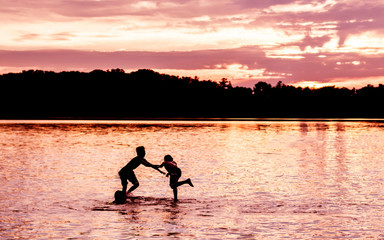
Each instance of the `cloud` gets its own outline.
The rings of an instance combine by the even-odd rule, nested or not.
[[[14,39],[17,41],[24,41],[36,39],[40,38],[41,36],[40,34],[30,33],[26,34],[23,34],[19,36],[16,38]]]
[[[261,8],[267,8],[276,5],[282,5],[295,3],[298,0],[266,0],[262,1],[246,0],[237,0],[232,3],[240,6],[245,9],[254,8],[260,9]]]
[[[43,40],[52,41],[50,40],[59,41],[66,41],[74,37],[75,37],[75,35],[71,33],[67,32],[58,32],[60,33],[56,33],[47,35],[38,34],[34,33],[23,34],[15,38],[15,41],[22,42],[34,40],[40,39],[38,40]]]
[[[339,38],[339,45],[342,46],[348,37],[355,34],[359,34],[370,31],[382,32],[384,29],[384,15],[380,13],[384,12],[384,3],[380,1],[353,1],[340,1],[331,5],[326,5],[325,11],[310,11],[297,14],[293,12],[284,12],[284,14],[274,14],[271,16],[262,16],[262,18],[269,19],[281,23],[286,23],[278,25],[281,28],[287,28],[287,30],[305,31],[309,29],[316,30],[323,30],[334,31]]]
[[[233,68],[244,75],[249,70],[249,80],[255,81],[260,79],[268,81],[281,80],[285,83],[293,83],[303,81],[329,82],[336,78],[347,78],[384,76],[384,70],[381,65],[384,60],[384,54],[372,56],[363,56],[357,53],[328,53],[319,57],[319,54],[304,54],[302,59],[288,58],[269,58],[263,50],[256,46],[249,46],[240,48],[221,50],[206,50],[183,52],[140,52],[136,51],[124,52],[105,52],[61,50],[39,51],[0,51],[0,67],[6,68],[13,67],[33,66],[38,69],[47,70],[57,69],[64,70],[76,70],[80,69],[90,71],[94,69],[110,69],[114,68],[131,69],[145,68],[183,70],[190,72],[204,70],[226,70]],[[255,77],[255,71],[261,73]],[[65,65],[65,69],[59,69]]]
[[[384,49],[383,37],[384,33],[384,2],[377,0],[358,1],[354,0],[308,0],[267,0],[263,1],[245,0],[163,0],[128,1],[118,0],[61,0],[53,1],[43,0],[35,2],[24,0],[13,1],[5,0],[0,10],[0,20],[4,23],[1,29],[0,52],[0,69],[31,67],[43,69],[84,70],[119,68],[130,69],[146,68],[171,70],[176,72],[185,71],[204,71],[241,73],[243,81],[254,81],[258,79],[272,81],[281,80],[287,83],[303,81],[315,81],[324,82],[353,77],[370,78],[384,75],[382,68]],[[54,50],[59,48],[68,50]]]
[[[287,44],[283,44],[282,46],[295,46],[299,47],[301,51],[303,51],[308,47],[314,48],[318,47],[322,47],[328,42],[332,40],[332,36],[328,35],[326,35],[319,37],[312,37],[308,31],[305,35],[305,37],[299,41]]]
[[[131,51],[109,52],[87,51],[60,50],[26,51],[0,51],[0,66],[10,66],[17,67],[34,65],[43,68],[48,68],[60,66],[65,66],[69,69],[74,68],[87,68],[91,69],[98,68],[106,69],[111,68],[145,68],[168,69],[207,69],[214,68],[218,65],[229,65],[238,63],[253,66],[255,61],[259,58],[264,58],[265,53],[257,47],[243,47],[243,48],[224,50],[206,50],[183,52],[153,52]]]

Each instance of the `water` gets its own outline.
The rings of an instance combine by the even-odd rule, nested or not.
[[[192,239],[360,239],[384,239],[384,191],[384,123],[375,121],[185,121],[0,121],[0,239],[165,239],[169,238]],[[184,173],[181,179],[191,178],[195,187],[183,186],[179,188],[180,203],[172,203],[172,191],[169,187],[167,178],[150,168],[141,166],[135,171],[141,185],[134,193],[138,198],[124,205],[112,205],[114,191],[122,189],[117,173],[135,154],[135,148],[141,145],[146,147],[148,161],[159,165],[164,155],[171,154]]]

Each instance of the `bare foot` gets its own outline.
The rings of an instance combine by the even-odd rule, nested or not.
[[[188,179],[188,183],[191,187],[195,187],[194,186],[191,181],[191,179]]]

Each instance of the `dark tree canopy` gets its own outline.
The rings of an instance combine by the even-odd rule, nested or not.
[[[17,118],[162,118],[249,118],[276,117],[337,118],[379,118],[384,117],[384,111],[382,105],[384,98],[384,87],[381,83],[378,87],[368,85],[360,89],[353,89],[330,87],[315,89],[296,87],[277,82],[276,86],[261,81],[255,84],[253,88],[239,87],[233,87],[230,81],[224,77],[219,83],[209,80],[201,80],[197,78],[173,76],[159,73],[149,69],[142,69],[127,74],[121,69],[113,69],[107,71],[97,70],[87,73],[74,71],[57,73],[48,71],[32,70],[0,75],[1,106],[0,117],[4,119]]]

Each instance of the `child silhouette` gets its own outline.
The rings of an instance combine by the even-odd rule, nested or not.
[[[119,175],[121,180],[122,187],[122,192],[127,194],[127,195],[137,188],[139,185],[139,183],[137,179],[133,170],[135,169],[142,164],[147,167],[151,167],[163,174],[166,174],[158,169],[159,165],[154,165],[150,163],[144,158],[146,154],[145,150],[146,149],[142,146],[136,148],[137,156],[135,157],[126,165],[119,171]],[[128,181],[132,183],[134,185],[127,191],[127,189]]]
[[[175,202],[178,201],[177,194],[178,194],[177,189],[177,187],[182,186],[180,185],[188,184],[192,187],[194,187],[189,177],[187,180],[182,181],[178,181],[181,176],[181,170],[177,165],[177,164],[170,155],[165,155],[163,163],[158,167],[160,168],[164,166],[168,173],[166,175],[167,177],[170,176],[170,187],[173,189],[174,199]]]

